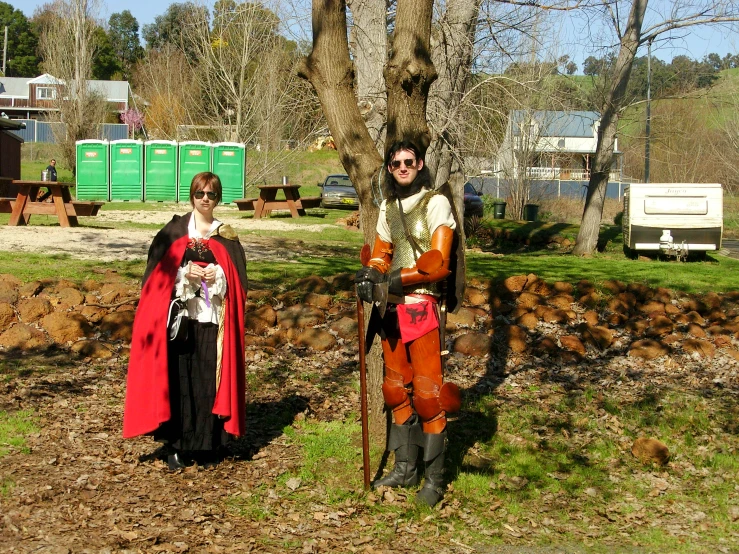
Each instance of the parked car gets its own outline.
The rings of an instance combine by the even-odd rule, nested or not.
[[[335,174],[327,176],[323,184],[320,185],[321,189],[321,208],[342,208],[359,209],[359,199],[356,191],[347,174]]]
[[[482,217],[484,209],[483,202],[481,198],[471,183],[467,182],[464,186],[464,217],[474,217],[472,216]]]

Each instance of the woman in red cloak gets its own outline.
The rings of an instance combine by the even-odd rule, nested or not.
[[[247,290],[246,259],[236,233],[213,217],[213,210],[223,197],[219,176],[204,171],[193,178],[190,189],[191,213],[174,217],[155,237],[150,247],[141,296],[135,317],[128,372],[123,427],[123,435],[127,438],[148,434],[166,445],[170,470],[183,469],[191,457],[206,463],[214,463],[231,436],[242,436],[245,429],[244,309]],[[169,305],[175,297],[184,302],[187,310],[187,333],[184,339],[169,340],[168,323]]]

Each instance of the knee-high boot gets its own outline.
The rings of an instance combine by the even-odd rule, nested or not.
[[[424,433],[424,446],[425,480],[423,485],[416,495],[416,500],[432,507],[436,505],[443,497],[444,493],[444,468],[446,444],[446,431],[438,434]]]
[[[388,450],[395,450],[395,464],[393,470],[383,478],[377,480],[372,483],[373,489],[382,486],[396,487],[415,486],[419,481],[417,466],[417,462],[419,447],[423,438],[421,426],[415,415],[402,425],[392,425],[388,439]]]

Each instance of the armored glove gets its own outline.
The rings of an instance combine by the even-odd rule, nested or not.
[[[374,267],[363,267],[355,274],[355,283],[358,297],[364,301],[370,303],[374,301],[373,294],[375,284],[384,282],[387,276],[383,274]]]

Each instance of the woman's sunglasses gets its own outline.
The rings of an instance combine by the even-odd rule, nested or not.
[[[402,160],[402,164],[403,162],[407,168],[413,168],[416,164],[416,160],[414,159],[404,159],[406,160]],[[389,165],[394,170],[399,169],[401,165],[401,160],[392,160]]]
[[[217,195],[215,192],[209,191],[207,192],[202,190],[198,190],[193,193],[194,198],[199,199],[203,199],[206,194],[207,194],[208,199],[214,201],[217,199]]]

